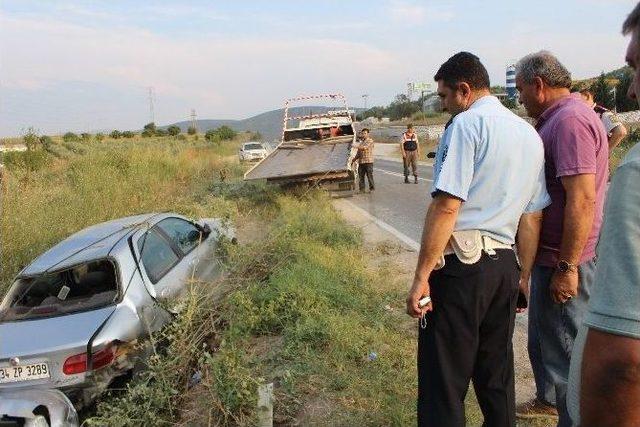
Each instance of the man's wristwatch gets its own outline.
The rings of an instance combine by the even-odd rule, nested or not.
[[[556,266],[556,270],[561,273],[568,273],[575,272],[577,271],[577,267],[576,265],[564,260],[559,260]]]

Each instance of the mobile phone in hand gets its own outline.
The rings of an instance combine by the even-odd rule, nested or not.
[[[528,307],[528,303],[526,295],[523,292],[519,291],[517,301],[516,308],[521,309],[525,309]]]

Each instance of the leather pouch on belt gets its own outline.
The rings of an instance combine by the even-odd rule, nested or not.
[[[466,230],[462,231],[457,231],[453,232],[450,242],[452,248],[458,259],[465,264],[474,264],[479,261],[482,255],[482,251],[483,247],[481,234],[479,230]]]

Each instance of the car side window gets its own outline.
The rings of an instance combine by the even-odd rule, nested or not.
[[[204,237],[199,229],[192,223],[180,218],[168,218],[159,222],[156,226],[160,228],[169,238],[174,245],[184,254],[188,253],[198,245]]]
[[[155,284],[178,262],[179,258],[165,238],[163,237],[153,228],[137,241],[138,249],[141,255],[142,263],[150,280]]]

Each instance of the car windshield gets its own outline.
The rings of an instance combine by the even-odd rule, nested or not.
[[[118,295],[118,290],[115,267],[112,262],[105,260],[99,260],[78,265],[73,268],[39,276],[16,279],[0,306],[0,321],[34,319],[32,318],[57,316],[75,312],[84,311],[103,307],[113,303]]]
[[[263,146],[261,144],[255,143],[251,143],[253,144],[245,144],[244,148],[246,149],[244,150],[259,150],[263,149]]]

